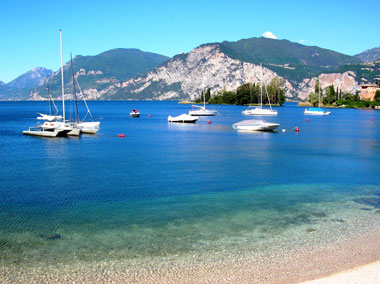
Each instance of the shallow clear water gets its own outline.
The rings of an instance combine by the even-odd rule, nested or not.
[[[190,107],[172,102],[88,102],[92,111],[101,121],[101,129],[97,135],[84,135],[79,138],[63,138],[47,139],[23,136],[21,132],[36,123],[36,112],[46,112],[46,102],[0,102],[0,235],[1,263],[24,262],[63,262],[75,260],[123,259],[158,256],[171,256],[203,252],[210,254],[265,250],[269,244],[282,245],[295,235],[298,239],[309,238],[310,232],[328,230],[334,235],[342,234],[340,227],[343,223],[346,231],[354,230],[355,222],[378,220],[380,159],[380,111],[333,109],[331,115],[326,117],[310,117],[308,123],[302,109],[290,104],[278,109],[279,116],[264,118],[281,124],[276,133],[237,133],[230,127],[233,123],[248,118],[241,115],[242,106],[212,106],[220,111],[217,116],[201,118],[195,125],[168,124],[166,116],[187,113]],[[140,109],[141,117],[137,119],[128,117],[132,108]],[[355,202],[354,198],[372,198],[372,205]],[[118,133],[124,133],[127,138],[119,138]],[[299,134],[294,131],[295,125],[300,128]]]

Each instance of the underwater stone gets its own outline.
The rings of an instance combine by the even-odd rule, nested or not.
[[[377,208],[380,208],[380,198],[356,198],[352,200],[360,204],[363,204]]]
[[[56,240],[61,238],[61,235],[59,234],[53,234],[51,235],[40,235],[40,237],[45,239],[48,240]]]
[[[305,231],[309,233],[312,232],[316,231],[316,229],[310,228],[309,228]]]

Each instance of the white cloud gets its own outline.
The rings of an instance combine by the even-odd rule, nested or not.
[[[307,40],[301,39],[300,38],[299,43],[304,44],[306,41]]]
[[[265,32],[261,35],[266,38],[277,39],[276,34],[275,36],[272,32],[269,31]]]

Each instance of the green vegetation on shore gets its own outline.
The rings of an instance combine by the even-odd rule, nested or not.
[[[324,106],[329,107],[335,107],[358,108],[372,108],[380,106],[380,91],[376,92],[374,101],[365,100],[361,100],[361,99],[358,93],[354,94],[350,93],[344,93],[336,87],[336,88],[332,85],[328,86],[324,91],[320,90],[320,84],[318,78],[315,87],[315,91],[309,94],[309,101],[313,106],[317,106],[319,101],[319,92],[322,94],[320,99]]]
[[[247,83],[242,85],[238,87],[236,91],[228,91],[224,90],[219,92],[215,95],[211,96],[210,89],[207,90],[205,94],[206,101],[210,104],[222,104],[241,105],[256,104],[260,103],[260,95],[261,89],[260,84],[251,84]],[[285,89],[281,86],[283,86],[283,80],[280,78],[273,78],[271,82],[268,86],[263,86],[263,104],[269,104],[268,97],[270,98],[270,103],[274,105],[282,105],[285,101]],[[201,97],[194,102],[199,103],[203,102],[203,92]]]

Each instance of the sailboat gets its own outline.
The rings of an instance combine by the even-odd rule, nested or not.
[[[331,112],[325,110],[320,107],[320,102],[321,98],[320,94],[320,90],[321,88],[319,83],[319,98],[318,107],[312,107],[305,109],[304,114],[307,115],[330,115]]]
[[[62,116],[50,116],[39,113],[40,117],[36,119],[43,120],[48,119],[43,124],[39,124],[35,127],[30,127],[29,130],[23,131],[23,135],[30,135],[44,137],[54,137],[79,136],[80,132],[80,128],[73,124],[66,121],[65,116],[65,107],[64,92],[63,69],[62,46],[62,30],[60,30],[60,45],[61,67],[61,84],[62,96]]]
[[[190,116],[215,116],[217,112],[217,110],[210,110],[206,109],[205,104],[205,93],[203,89],[202,88],[203,94],[203,106],[193,105],[192,106],[192,110],[188,112]],[[193,109],[196,108],[195,110]]]
[[[260,63],[261,76],[260,91],[260,104],[258,107],[250,106],[246,110],[242,111],[242,114],[245,115],[277,115],[278,113],[277,111],[272,109],[269,96],[265,85],[263,80],[263,76],[262,67]],[[269,104],[270,109],[264,108],[262,107],[263,97],[263,83],[264,85],[267,96]]]
[[[76,127],[80,129],[80,132],[88,134],[95,134],[99,130],[100,122],[88,121],[84,121],[86,120],[88,114],[90,116],[92,121],[92,115],[81,89],[76,77],[75,78],[74,71],[72,57],[71,55],[71,64],[73,83],[73,87],[75,103],[76,111],[76,121],[75,123]],[[87,112],[82,121],[79,118],[79,114],[77,101],[76,90],[76,85],[77,85],[87,110]]]

